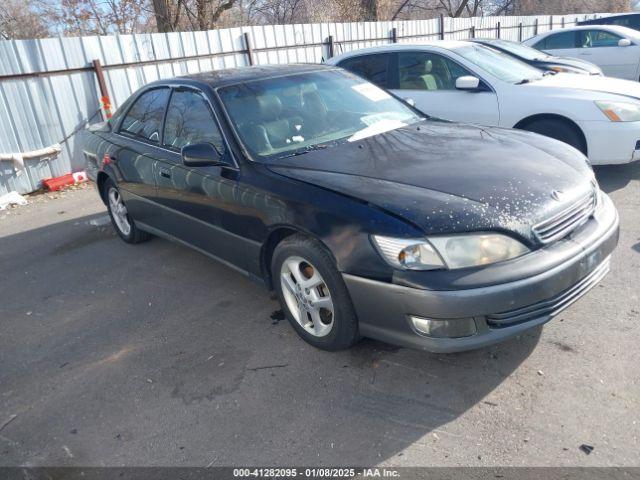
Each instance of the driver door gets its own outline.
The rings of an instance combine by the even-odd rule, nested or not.
[[[392,62],[392,91],[402,98],[413,100],[417,108],[429,115],[447,120],[488,125],[498,125],[500,120],[497,95],[481,81],[485,88],[478,91],[464,91],[456,89],[456,80],[463,76],[478,76],[442,54],[414,50],[396,53]]]
[[[230,231],[237,222],[238,210],[236,201],[237,197],[239,171],[236,167],[208,101],[203,93],[194,89],[183,87],[173,89],[168,105],[162,138],[163,155],[157,157],[155,172],[157,191],[157,202],[163,210],[159,228],[172,236],[224,261],[246,270],[248,257],[238,245],[240,237]],[[180,149],[188,144],[212,143],[228,165],[218,166],[188,167],[183,164]]]

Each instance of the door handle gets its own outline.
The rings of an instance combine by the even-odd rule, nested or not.
[[[160,171],[159,172],[161,177],[169,179],[170,177],[171,179],[171,174],[169,170],[165,169],[160,169]]]

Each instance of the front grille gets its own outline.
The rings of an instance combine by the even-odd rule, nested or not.
[[[607,258],[586,277],[578,283],[561,293],[551,298],[531,305],[507,312],[488,315],[486,318],[490,327],[497,328],[509,326],[545,317],[551,317],[556,315],[569,306],[585,294],[593,287],[609,272],[611,259]]]
[[[533,232],[542,244],[547,244],[563,238],[582,225],[587,222],[592,215],[596,207],[597,197],[597,191],[595,188],[593,191],[579,200],[563,211],[544,221],[537,224],[533,227]]]

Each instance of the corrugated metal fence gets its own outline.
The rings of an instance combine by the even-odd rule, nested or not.
[[[558,16],[445,18],[409,21],[283,25],[246,27],[195,32],[56,38],[34,40],[0,41],[0,154],[20,153],[39,149],[58,143],[62,145],[62,153],[54,161],[46,158],[25,160],[26,172],[19,175],[11,161],[0,161],[0,195],[13,190],[24,193],[38,189],[42,179],[82,169],[82,157],[74,140],[74,133],[90,122],[101,121],[100,98],[95,71],[91,65],[94,59],[98,59],[103,67],[106,85],[115,109],[136,89],[153,80],[203,71],[256,64],[300,62],[320,62],[333,54],[391,42],[418,42],[437,38],[460,39],[476,36],[521,40],[545,31],[571,25],[587,16],[566,15]]]

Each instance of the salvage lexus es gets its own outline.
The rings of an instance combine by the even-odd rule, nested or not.
[[[349,347],[362,336],[435,352],[461,351],[497,342],[545,322],[587,292],[609,271],[609,259],[618,239],[618,215],[611,201],[598,187],[592,170],[582,153],[558,141],[523,131],[465,125],[430,119],[383,90],[342,69],[327,66],[291,65],[232,69],[155,82],[140,89],[107,122],[83,132],[81,142],[91,179],[95,180],[119,237],[135,244],[156,235],[183,243],[223,262],[275,289],[289,322],[302,338],[318,348],[333,350]]]

